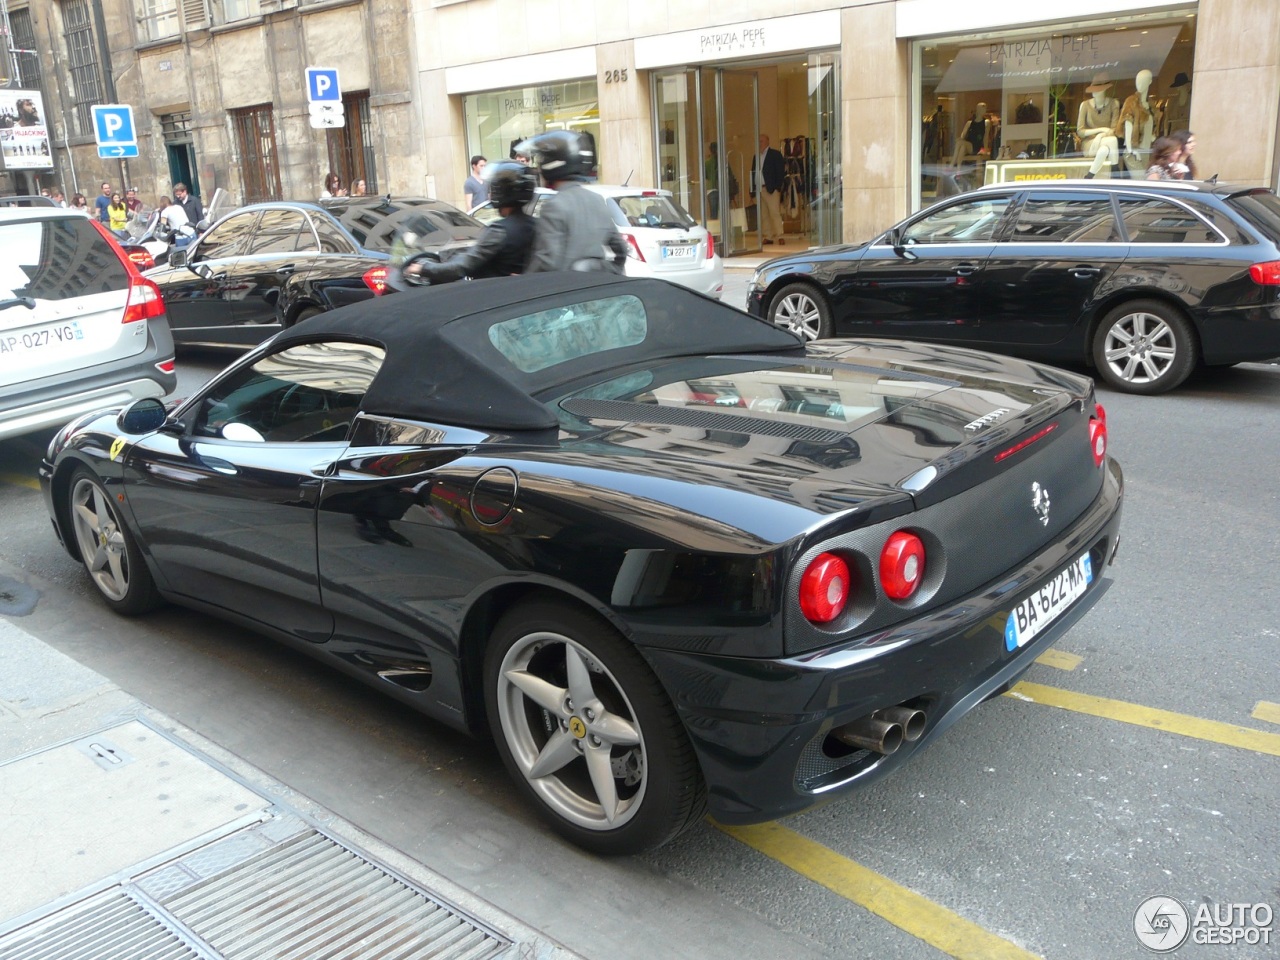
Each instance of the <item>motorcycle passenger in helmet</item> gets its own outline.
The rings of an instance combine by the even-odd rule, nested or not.
[[[407,259],[401,269],[400,278],[409,285],[441,284],[467,277],[478,279],[518,274],[525,271],[531,254],[535,230],[534,219],[525,212],[525,206],[534,199],[537,177],[528,166],[511,161],[499,161],[487,165],[483,174],[488,183],[488,196],[501,217],[487,225],[475,245],[462,254],[445,262],[437,262],[428,254],[418,254]]]
[[[628,250],[626,242],[618,232],[605,199],[582,185],[594,166],[595,157],[589,141],[573,132],[560,130],[537,135],[517,146],[515,152],[531,157],[537,165],[546,186],[557,192],[543,204],[539,214],[532,258],[527,269],[528,273],[566,270],[622,272]]]

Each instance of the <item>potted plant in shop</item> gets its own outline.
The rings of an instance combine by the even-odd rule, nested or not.
[[[1074,142],[1074,132],[1070,126],[1066,102],[1069,91],[1069,84],[1050,85],[1049,92],[1049,110],[1050,126],[1048,151],[1050,158],[1070,153],[1080,148]]]

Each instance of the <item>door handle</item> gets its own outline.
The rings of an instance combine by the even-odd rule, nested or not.
[[[1101,269],[1097,267],[1085,265],[1080,265],[1070,268],[1068,271],[1070,275],[1078,279],[1091,279],[1100,275]]]
[[[955,275],[959,277],[969,277],[974,275],[978,270],[978,266],[973,264],[961,264],[954,268]]]
[[[280,276],[286,276],[290,275],[296,271],[296,265],[292,264],[288,264],[278,267],[275,271],[276,274]]]

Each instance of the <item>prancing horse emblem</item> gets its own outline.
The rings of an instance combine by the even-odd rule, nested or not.
[[[1049,522],[1050,500],[1049,491],[1038,482],[1032,482],[1032,506],[1042,525],[1047,526]]]

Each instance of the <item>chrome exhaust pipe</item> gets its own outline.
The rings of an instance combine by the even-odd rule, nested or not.
[[[832,730],[832,735],[841,742],[862,749],[866,749],[885,755],[892,755],[901,745],[904,737],[903,728],[900,724],[884,720],[872,715],[848,723]]]
[[[873,712],[873,717],[898,724],[902,727],[903,739],[908,742],[914,742],[920,738],[924,732],[927,719],[924,711],[906,706],[897,706]]]

